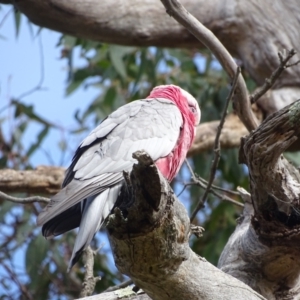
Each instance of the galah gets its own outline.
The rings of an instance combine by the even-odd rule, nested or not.
[[[178,172],[194,139],[196,127],[200,121],[200,110],[197,102],[193,96],[176,85],[163,85],[154,88],[146,99],[134,101],[119,108],[102,121],[81,143],[74,156],[71,164],[66,173],[61,192],[52,197],[50,202],[39,215],[37,221],[37,225],[43,225],[42,230],[43,235],[47,238],[59,235],[72,229],[79,227],[71,259],[69,265],[69,269],[77,262],[83,251],[90,243],[96,233],[100,228],[111,211],[119,195],[123,181],[123,171],[131,171],[135,161],[131,155],[138,150],[144,150],[149,154],[164,177],[171,181]]]

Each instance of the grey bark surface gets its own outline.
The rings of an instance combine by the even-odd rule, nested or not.
[[[244,211],[239,223],[220,257],[219,266],[221,270],[241,280],[268,299],[300,299],[300,249],[299,245],[300,235],[300,219],[299,215],[300,201],[300,177],[299,170],[289,163],[282,154],[300,135],[300,100],[294,103],[267,118],[258,128],[243,140],[240,152],[240,160],[248,166],[249,171],[251,195],[244,195],[246,202]]]
[[[0,170],[0,191],[7,193],[21,193],[23,192],[37,194],[55,194],[61,189],[61,185],[63,181],[64,177],[65,168],[50,166],[40,166],[33,170],[22,170],[4,169]]]

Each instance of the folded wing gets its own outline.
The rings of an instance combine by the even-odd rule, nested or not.
[[[131,155],[138,150],[146,150],[154,161],[170,154],[176,145],[183,122],[181,114],[176,105],[170,100],[160,98],[135,101],[120,108],[109,116],[83,140],[76,152],[71,165],[67,171],[62,190],[52,198],[50,202],[39,215],[37,221],[38,225],[43,225],[43,234],[47,237],[54,236],[79,226],[80,228],[74,249],[71,265],[76,261],[83,248],[89,243],[102,224],[112,208],[117,198],[123,179],[123,171],[130,171],[135,161]],[[84,200],[85,206],[79,203]]]

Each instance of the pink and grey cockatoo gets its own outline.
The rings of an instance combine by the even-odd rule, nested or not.
[[[46,238],[56,236],[75,228],[79,228],[72,255],[69,265],[69,269],[76,263],[84,249],[89,245],[95,234],[100,228],[111,211],[120,192],[123,181],[123,171],[131,171],[135,161],[131,155],[138,150],[144,150],[152,157],[163,176],[170,181],[176,176],[194,139],[196,127],[200,121],[200,110],[197,102],[194,97],[180,87],[173,85],[163,85],[154,88],[146,99],[134,101],[119,108],[110,115],[83,140],[76,152],[68,169],[60,192],[51,198],[50,202],[39,215],[37,221],[38,225],[43,225],[42,232]]]

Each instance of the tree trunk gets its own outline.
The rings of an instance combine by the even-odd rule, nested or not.
[[[300,218],[299,214],[300,180],[299,170],[289,163],[282,154],[300,135],[300,102],[299,100],[266,119],[259,128],[243,139],[240,151],[240,161],[248,166],[249,171],[251,195],[245,195],[246,205],[242,216],[236,229],[225,248],[219,261],[219,268],[225,272],[241,280],[268,299],[300,299],[300,255],[299,238]]]

